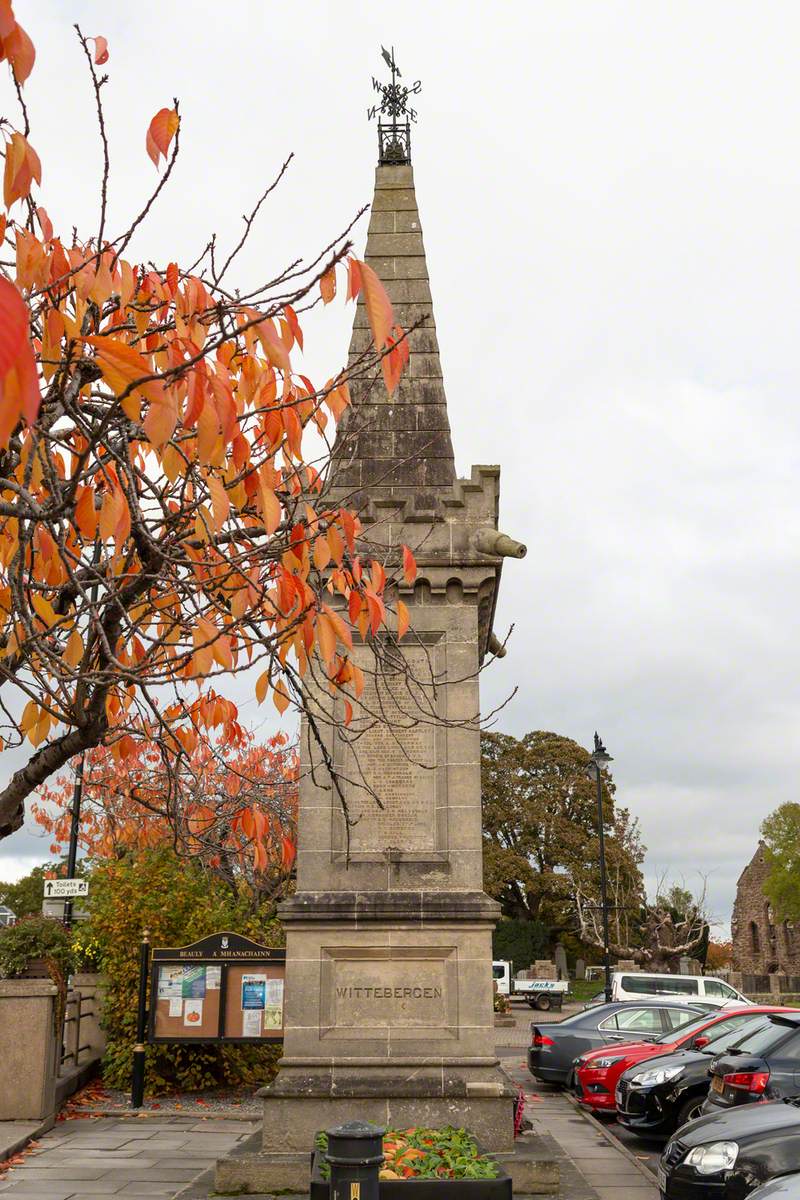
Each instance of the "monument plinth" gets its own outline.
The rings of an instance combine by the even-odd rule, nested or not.
[[[457,479],[412,167],[396,160],[397,138],[385,140],[396,159],[378,166],[365,258],[389,291],[396,319],[409,335],[410,360],[397,390],[389,396],[380,379],[351,383],[352,403],[339,428],[333,458],[335,496],[360,511],[367,538],[394,552],[404,543],[415,553],[419,575],[398,593],[409,609],[411,629],[403,639],[354,646],[353,657],[365,674],[365,688],[345,735],[336,708],[312,733],[303,726],[296,892],[280,909],[287,936],[284,1055],[276,1079],[259,1093],[264,1102],[262,1167],[270,1158],[278,1169],[282,1155],[307,1154],[317,1131],[355,1118],[401,1128],[419,1124],[467,1126],[488,1151],[512,1148],[514,1089],[495,1056],[491,936],[500,907],[483,892],[478,670],[494,641],[492,625],[503,557],[524,555],[525,547],[497,533],[499,467],[474,466],[468,479]],[[359,300],[352,334],[351,363],[371,345],[367,314]],[[223,1176],[228,1187],[247,1181],[240,1168]],[[288,1176],[280,1170],[267,1178],[275,1188]],[[335,787],[325,761],[334,764]]]

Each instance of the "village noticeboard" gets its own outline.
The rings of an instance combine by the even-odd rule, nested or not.
[[[149,1025],[150,1043],[207,1042],[265,1044],[282,1041],[285,961],[285,950],[263,946],[242,935],[228,932],[211,935],[188,946],[152,949]]]

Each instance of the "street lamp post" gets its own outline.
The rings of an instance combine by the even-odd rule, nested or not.
[[[76,771],[72,802],[67,869],[67,879],[75,879],[79,836],[86,750],[81,755]],[[63,919],[67,928],[71,928],[73,915],[73,900],[69,898],[65,901]],[[99,565],[102,549],[102,543],[96,535],[93,550],[92,567],[95,571]],[[97,602],[99,580],[95,577],[90,589],[90,603],[93,609]]]
[[[599,852],[603,939],[605,1001],[610,1004],[612,997],[609,938],[607,879],[605,855],[603,806],[602,801],[602,769],[614,759],[608,753],[597,732],[594,733],[594,748],[587,771],[588,777],[596,779],[597,797],[597,815],[599,842]]]

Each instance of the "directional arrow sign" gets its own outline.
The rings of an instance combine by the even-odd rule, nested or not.
[[[44,895],[45,899],[65,898],[88,895],[89,887],[88,879],[51,879],[44,881]]]

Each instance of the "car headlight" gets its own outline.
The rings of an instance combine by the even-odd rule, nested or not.
[[[643,1087],[659,1085],[673,1079],[677,1078],[683,1071],[683,1066],[675,1066],[669,1067],[652,1068],[632,1076],[631,1081],[635,1086]]]
[[[597,1068],[604,1069],[608,1068],[614,1064],[624,1060],[625,1056],[621,1055],[619,1056],[606,1056],[592,1060],[584,1064],[589,1068]]]
[[[698,1146],[691,1150],[684,1161],[686,1165],[691,1166],[701,1175],[712,1175],[732,1168],[737,1160],[739,1146],[736,1142],[721,1141]]]

